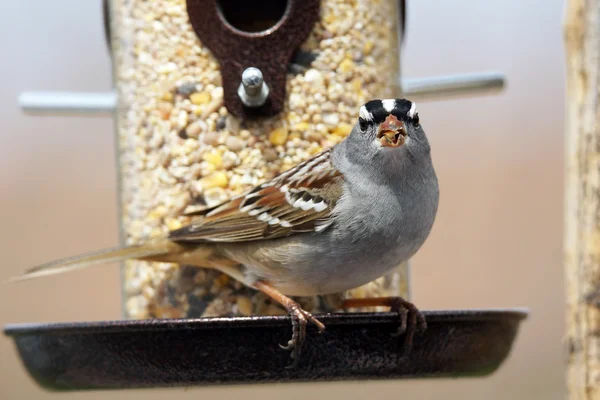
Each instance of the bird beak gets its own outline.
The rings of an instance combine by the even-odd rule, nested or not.
[[[404,123],[396,118],[395,116],[390,114],[385,120],[378,128],[377,139],[383,147],[398,147],[405,143],[407,135],[406,127]]]

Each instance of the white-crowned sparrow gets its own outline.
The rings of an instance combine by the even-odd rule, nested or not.
[[[361,107],[356,125],[344,141],[245,193],[209,209],[194,213],[197,218],[190,224],[174,231],[166,238],[122,248],[101,251],[56,261],[30,269],[17,280],[52,274],[98,263],[107,263],[130,259],[176,263],[217,269],[253,288],[262,291],[287,309],[293,321],[293,335],[286,348],[291,349],[296,363],[306,332],[307,321],[312,321],[322,332],[324,325],[287,296],[307,296],[342,292],[363,285],[384,275],[415,254],[429,235],[438,209],[438,184],[430,154],[430,147],[413,102],[403,99],[371,100]],[[399,298],[347,299],[341,307],[386,305],[402,314],[402,328],[411,327],[404,342],[409,346],[417,325],[425,326],[424,318],[413,305]]]

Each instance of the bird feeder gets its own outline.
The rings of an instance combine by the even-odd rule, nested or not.
[[[161,236],[192,221],[184,214],[212,206],[244,192],[343,140],[355,123],[357,111],[364,102],[375,97],[398,97],[400,16],[399,2],[385,1],[373,8],[370,1],[349,2],[309,0],[267,1],[228,1],[206,0],[137,2],[128,7],[117,0],[112,3],[113,49],[119,106],[117,121],[120,155],[122,226],[125,241],[130,244]],[[262,294],[247,288],[219,272],[169,264],[129,261],[124,266],[125,315],[132,319],[286,314],[285,310]],[[400,264],[394,273],[339,296],[366,297],[396,295],[408,297],[408,268]],[[298,299],[309,312],[331,312],[336,296]]]
[[[372,98],[417,98],[500,86],[503,78],[496,75],[401,82],[399,64],[404,23],[404,1],[344,0],[174,0],[138,1],[112,0],[104,6],[114,71],[115,92],[88,99],[87,107],[67,95],[25,95],[20,99],[25,109],[114,113],[117,134],[122,242],[131,244],[161,236],[190,222],[194,213],[242,193],[343,140],[351,130],[361,105]],[[41,385],[62,390],[186,385],[203,383],[363,378],[485,375],[496,369],[508,354],[523,311],[426,312],[430,329],[416,337],[410,358],[402,358],[398,341],[391,336],[397,322],[397,314],[357,308],[354,313],[319,316],[329,329],[321,336],[310,329],[302,364],[295,370],[285,370],[290,355],[276,346],[289,336],[290,325],[285,310],[260,294],[218,272],[173,264],[130,261],[123,264],[123,321],[42,326],[10,326],[6,332],[14,337],[27,368]],[[340,298],[396,296],[410,298],[409,266],[405,262],[392,273],[349,292],[311,298],[294,298],[312,314],[334,313]],[[137,363],[122,362],[137,358]]]

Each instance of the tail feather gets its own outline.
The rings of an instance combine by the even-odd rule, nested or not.
[[[8,283],[30,279],[50,275],[58,274],[102,263],[103,264],[118,262],[130,259],[151,259],[154,257],[165,258],[159,256],[164,256],[170,253],[174,250],[174,243],[167,240],[162,240],[158,241],[154,241],[139,245],[125,246],[97,251],[57,260],[34,267],[27,270],[20,276],[14,277],[8,280]]]

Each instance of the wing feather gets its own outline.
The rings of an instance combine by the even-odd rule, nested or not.
[[[344,176],[332,165],[330,148],[242,195],[233,198],[219,205],[200,211],[193,211],[190,215],[198,216],[191,224],[170,232],[170,239],[182,242],[234,242],[277,238],[297,233],[320,232],[324,230],[332,223],[331,216],[334,207],[340,195]]]

